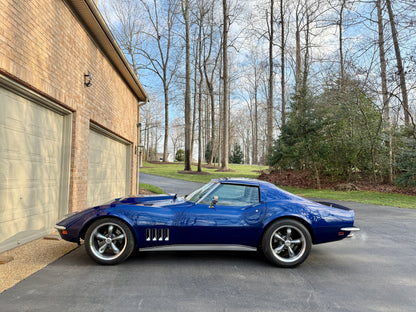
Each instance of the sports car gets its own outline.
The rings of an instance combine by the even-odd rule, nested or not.
[[[319,244],[344,239],[360,229],[354,226],[354,210],[335,204],[313,202],[285,191],[268,182],[251,179],[227,179],[214,180],[184,197],[173,195],[130,196],[119,198],[105,204],[69,214],[59,221],[55,226],[64,240],[80,244],[84,240],[85,249],[89,256],[99,264],[117,264],[127,259],[136,249],[174,245],[202,245],[207,247],[215,245],[230,246],[246,246],[256,248],[273,264],[282,267],[294,267],[303,262],[309,255],[313,244]]]

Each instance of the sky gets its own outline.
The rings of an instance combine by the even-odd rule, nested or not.
[[[248,95],[243,91],[251,70],[250,59],[255,49],[259,55],[255,60],[267,60],[268,42],[264,39],[267,34],[267,24],[265,20],[265,16],[269,9],[269,1],[243,0],[232,0],[230,5],[231,9],[230,42],[229,52],[231,67],[230,74],[233,78],[231,84],[231,106],[235,111],[245,108]],[[355,1],[355,4],[349,4],[344,12],[344,19],[343,42],[348,71],[362,79],[369,78],[375,89],[379,88],[379,59],[376,44],[378,36],[376,24],[372,22],[376,17],[376,11],[371,1]],[[312,61],[310,72],[310,86],[320,86],[323,79],[334,77],[339,70],[339,49],[337,17],[337,8],[333,6],[337,1],[321,1],[311,25],[311,37],[312,47],[310,53]],[[410,97],[414,104],[415,76],[416,72],[411,72],[410,68],[416,68],[415,38],[416,20],[416,7],[412,5],[413,1],[408,1],[403,5],[394,0],[397,18],[401,22],[399,27],[402,45],[404,63],[409,69],[408,87],[410,91]],[[293,91],[294,80],[293,75],[295,43],[294,21],[295,1],[288,1],[292,4],[285,13],[288,20],[286,27],[289,31],[287,39],[287,53],[286,74],[288,87],[287,94]],[[170,122],[183,115],[184,73],[184,59],[179,62],[178,79],[172,83],[170,95]],[[152,96],[152,102],[157,101],[163,103],[163,91],[159,77],[149,70],[139,70],[139,78],[146,89]],[[280,57],[279,52],[280,30],[278,22],[279,16],[279,1],[275,1],[276,21],[275,31],[276,43],[274,48],[275,54],[275,104],[280,103]],[[111,7],[115,0],[99,0],[99,7],[109,24],[118,28],[117,16]],[[389,35],[389,29],[386,18],[386,50],[388,54],[388,69],[391,74],[391,80],[395,80],[394,73],[395,63],[392,44]],[[175,30],[175,43],[183,42],[183,29],[182,17],[178,18]],[[222,13],[221,3],[216,2],[214,18],[219,26],[221,23]],[[146,50],[152,54],[157,56],[157,47],[142,36],[142,42],[146,44]],[[141,27],[147,31],[151,31],[151,24],[143,17],[139,22]],[[167,9],[167,0],[159,0],[158,15],[162,16],[162,11]],[[178,57],[183,57],[184,53],[182,47]],[[143,3],[152,4],[152,0],[143,0]],[[142,58],[138,58],[138,63],[146,63]],[[218,46],[220,37],[215,40]],[[191,28],[196,27],[193,22]],[[406,10],[402,12],[404,6]]]

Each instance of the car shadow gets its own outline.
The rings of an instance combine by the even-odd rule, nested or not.
[[[143,251],[135,251],[130,258],[118,265],[123,267],[138,266],[144,267],[149,266],[166,266],[166,265],[179,267],[198,266],[211,266],[215,267],[219,265],[228,266],[243,266],[251,267],[279,269],[279,268],[270,263],[261,252],[241,250],[159,250],[155,251],[149,250]],[[310,270],[324,270],[332,267],[341,268],[349,266],[344,254],[337,255],[334,251],[320,246],[315,246],[306,261],[293,269]],[[54,266],[78,267],[86,267],[108,268],[113,266],[100,265],[93,261],[87,254],[83,245],[81,245],[53,263]]]

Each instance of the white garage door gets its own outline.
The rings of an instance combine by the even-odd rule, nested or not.
[[[38,237],[51,230],[58,217],[66,208],[62,206],[67,197],[63,188],[67,188],[67,183],[63,182],[67,176],[66,169],[68,164],[63,163],[64,159],[69,160],[65,146],[64,132],[66,125],[66,119],[63,115],[36,103],[30,98],[10,91],[0,86],[0,251],[8,249],[22,243]]]
[[[88,173],[88,185],[87,206],[89,207],[101,204],[115,198],[124,196],[130,193],[130,172],[131,168],[130,149],[130,144],[115,136],[100,129],[96,126],[92,125],[89,136],[89,150]]]

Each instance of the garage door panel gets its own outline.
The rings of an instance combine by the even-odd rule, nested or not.
[[[53,222],[57,220],[51,217],[51,216],[57,208],[53,205],[45,203],[40,206],[30,203],[23,203],[19,206],[13,210],[0,211],[0,217],[3,223],[6,227],[11,225],[15,226],[17,224],[27,222],[23,220],[25,220],[28,218],[43,220],[45,217],[46,219]],[[41,229],[46,228],[46,224],[50,223],[44,223],[36,227],[31,227],[32,230]],[[13,200],[9,200],[9,203],[13,202]]]
[[[97,205],[118,197],[124,196],[129,193],[130,183],[130,145],[91,129],[89,139],[88,183],[87,202],[87,206],[92,206]]]
[[[64,127],[64,116],[56,113],[27,99],[0,87],[0,109],[2,113],[0,119],[0,170],[1,174],[0,189],[1,206],[0,211],[0,245],[5,240],[21,232],[51,229],[54,222],[58,217],[60,207],[63,155]]]

